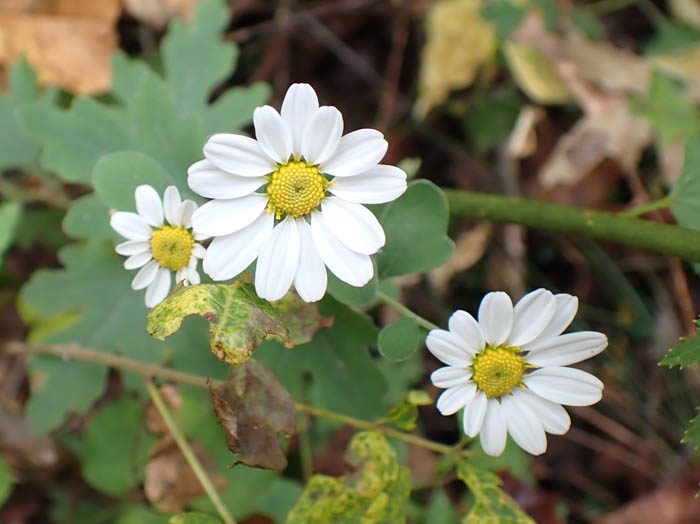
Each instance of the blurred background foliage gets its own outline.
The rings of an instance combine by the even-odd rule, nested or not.
[[[332,280],[319,312],[336,322],[290,353],[268,341],[255,354],[300,402],[366,419],[389,418],[411,389],[438,396],[427,377],[438,365],[395,312],[373,300],[378,288],[442,327],[454,308],[475,312],[483,292],[502,288],[515,297],[541,286],[578,295],[582,308],[573,328],[606,331],[611,342],[607,352],[584,366],[606,382],[604,400],[596,406],[572,409],[573,429],[563,437],[550,437],[548,454],[533,459],[511,444],[498,460],[483,456],[478,443],[467,446],[474,456],[456,472],[441,455],[391,439],[396,463],[409,468],[413,486],[407,510],[410,523],[480,522],[478,509],[502,514],[494,473],[510,497],[538,522],[648,522],[649,515],[668,524],[700,520],[697,503],[699,424],[680,442],[700,400],[697,367],[680,372],[656,365],[681,336],[693,336],[700,290],[694,268],[674,259],[510,225],[451,219],[437,185],[505,194],[619,212],[672,196],[673,215],[662,205],[646,217],[700,230],[700,3],[696,0],[201,0],[7,0],[0,3],[0,127],[0,344],[76,343],[109,353],[213,378],[226,378],[226,367],[207,352],[206,321],[192,318],[167,342],[155,341],[142,329],[147,311],[112,249],[117,237],[108,226],[109,208],[132,209],[134,186],[147,181],[160,191],[173,182],[186,194],[186,168],[200,158],[205,137],[216,131],[251,131],[252,110],[265,102],[277,106],[290,82],[310,82],[324,102],[342,110],[347,130],[373,126],[387,134],[390,148],[384,163],[400,163],[416,179],[401,204],[375,209],[390,237],[399,239],[377,258],[377,279],[359,292]],[[160,422],[138,376],[92,363],[43,355],[21,356],[5,351],[0,358],[0,522],[157,523],[184,509],[212,511],[211,505]],[[286,442],[289,467],[282,473],[235,466],[205,390],[165,385],[161,393],[236,518],[248,523],[284,522],[312,473],[341,476],[354,430],[340,423],[299,415],[298,434]],[[450,446],[462,438],[456,417],[441,417],[432,404],[420,407],[415,432]],[[432,242],[411,247],[411,231]]]

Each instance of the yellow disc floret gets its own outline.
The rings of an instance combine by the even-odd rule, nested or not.
[[[319,171],[318,167],[309,165],[302,159],[297,161],[292,160],[285,164],[280,164],[270,176],[270,181],[267,187],[267,192],[269,196],[268,213],[274,211],[278,219],[285,215],[290,215],[294,217],[302,217],[318,206],[325,195],[329,182]]]
[[[185,228],[170,226],[166,226],[154,231],[150,242],[153,258],[157,260],[162,267],[166,267],[176,271],[186,266],[190,260],[194,239],[191,233]]]
[[[490,398],[497,398],[509,392],[520,383],[523,374],[526,368],[526,364],[523,358],[517,354],[518,348],[508,347],[487,348],[475,357],[472,366],[473,374],[472,379],[481,390]]]

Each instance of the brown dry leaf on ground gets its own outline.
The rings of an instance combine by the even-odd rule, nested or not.
[[[148,25],[158,29],[163,29],[170,20],[179,17],[189,21],[199,0],[123,0],[125,10],[132,16]]]
[[[25,1],[13,0],[8,3],[0,3],[0,65],[7,66],[25,55],[38,73],[39,81],[46,85],[54,85],[81,94],[92,94],[107,90],[111,81],[110,56],[117,46],[115,26],[120,9],[119,0],[67,0]]]

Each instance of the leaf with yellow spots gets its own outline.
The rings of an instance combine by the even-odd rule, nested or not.
[[[208,320],[210,325],[210,348],[214,355],[224,362],[233,365],[243,364],[251,358],[253,352],[267,336],[277,336],[290,348],[293,344],[281,314],[266,301],[259,298],[250,283],[238,281],[231,284],[207,284],[185,287],[176,291],[150,311],[147,318],[147,330],[155,339],[163,340],[180,329],[184,317],[191,315],[199,315]]]
[[[396,453],[381,434],[376,432],[362,432],[354,436],[345,455],[345,462],[348,468],[348,474],[337,478],[321,475],[314,475],[297,503],[288,516],[286,524],[341,524],[348,523],[379,524],[399,524],[405,522],[407,502],[411,488],[411,477],[408,468],[398,464]]]

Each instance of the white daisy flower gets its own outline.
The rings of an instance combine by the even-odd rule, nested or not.
[[[491,292],[482,299],[478,314],[478,322],[467,312],[458,310],[449,318],[449,330],[433,330],[427,335],[426,344],[431,353],[448,366],[433,371],[431,378],[434,385],[446,389],[438,398],[437,407],[443,415],[451,415],[463,408],[463,429],[470,438],[480,433],[481,446],[488,455],[499,456],[505,449],[507,432],[519,446],[531,454],[538,455],[546,451],[547,443],[545,432],[558,435],[566,433],[570,426],[570,417],[562,405],[587,406],[597,402],[602,398],[603,383],[592,374],[566,366],[595,356],[607,347],[607,337],[602,333],[590,331],[562,334],[574,318],[578,307],[578,298],[567,294],[554,294],[544,289],[538,289],[524,296],[514,307],[508,295],[503,292]]]
[[[141,185],[135,189],[135,200],[138,213],[124,212],[117,212],[111,215],[110,226],[129,241],[117,244],[115,251],[121,255],[128,256],[123,265],[128,270],[141,268],[132,280],[131,287],[135,290],[146,288],[145,301],[147,307],[152,308],[167,296],[171,286],[171,272],[175,271],[175,282],[183,281],[185,285],[200,283],[200,278],[196,268],[198,259],[204,258],[205,248],[195,241],[203,239],[191,231],[191,219],[198,206],[191,200],[182,201],[179,192],[175,186],[170,186],[165,190],[163,203],[154,188],[148,185]]]
[[[204,147],[205,159],[190,166],[188,183],[195,192],[213,200],[200,207],[193,215],[194,231],[214,238],[207,250],[203,263],[203,270],[215,280],[227,280],[242,272],[257,258],[255,285],[258,295],[268,300],[279,300],[293,284],[303,300],[310,302],[322,299],[327,287],[326,267],[340,279],[353,286],[362,287],[372,278],[374,269],[370,257],[385,244],[385,234],[378,220],[363,204],[377,204],[394,200],[406,190],[406,174],[397,167],[378,164],[387,151],[387,142],[378,130],[360,129],[343,136],[343,118],[337,107],[320,106],[316,94],[309,84],[294,84],[288,90],[279,113],[270,106],[258,107],[253,114],[257,140],[236,134],[217,134],[210,137]]]

